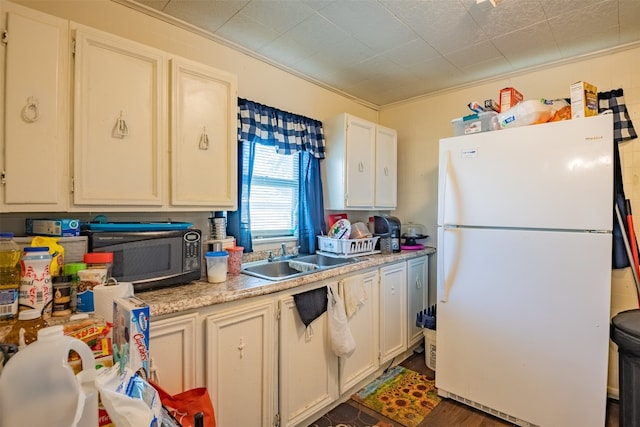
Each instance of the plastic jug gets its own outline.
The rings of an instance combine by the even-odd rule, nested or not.
[[[0,426],[13,426],[48,427],[52,426],[93,427],[98,426],[98,393],[94,383],[96,374],[94,357],[89,347],[83,342],[73,337],[65,336],[61,324],[38,330],[38,340],[19,351],[6,363],[0,377]],[[82,361],[83,370],[76,375],[67,362],[70,350],[78,353]]]

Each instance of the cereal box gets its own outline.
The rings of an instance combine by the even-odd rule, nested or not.
[[[503,88],[505,89],[500,90],[499,98],[500,106],[500,112],[504,112],[511,108],[523,100],[523,96],[520,92],[513,88]]]
[[[115,345],[114,356],[114,360],[120,360],[126,366],[135,371],[144,370],[143,376],[148,379],[149,371],[149,318],[150,314],[149,307],[145,302],[134,296],[130,297],[114,299],[114,310],[113,341]]]
[[[570,88],[571,110],[572,118],[576,118],[594,116],[598,114],[598,110],[597,87],[584,81],[579,81],[571,85]]]

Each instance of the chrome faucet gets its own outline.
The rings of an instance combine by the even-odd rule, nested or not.
[[[298,256],[298,252],[299,246],[293,247],[292,250],[291,254],[287,254],[287,250],[286,245],[287,244],[283,243],[281,245],[281,255],[279,256],[275,256],[273,255],[273,251],[268,251],[268,261],[270,262],[274,261],[285,260],[297,257]]]

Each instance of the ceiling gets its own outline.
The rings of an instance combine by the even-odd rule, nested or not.
[[[115,0],[159,17],[201,32],[214,39],[295,74],[357,99],[373,108],[463,85],[549,64],[640,41],[640,0],[433,0],[136,0]]]

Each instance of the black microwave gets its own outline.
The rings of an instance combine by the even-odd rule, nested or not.
[[[132,283],[135,291],[147,290],[188,283],[201,278],[202,254],[201,230],[192,229],[181,230],[147,231],[100,231],[86,230],[81,233],[88,236],[88,252],[113,252],[112,276],[119,281]]]

